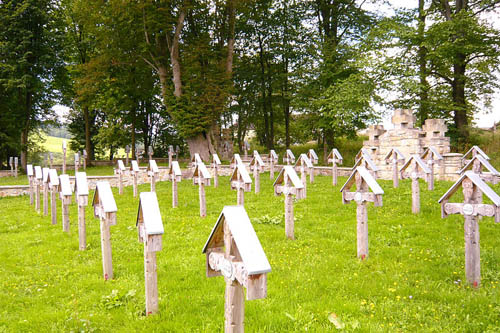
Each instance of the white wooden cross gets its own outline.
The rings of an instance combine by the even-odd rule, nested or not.
[[[393,186],[395,188],[397,188],[399,184],[399,172],[398,163],[405,163],[405,156],[396,148],[391,148],[389,152],[385,155],[384,159],[386,164],[392,164]]]
[[[261,157],[258,152],[258,151],[254,150],[252,160],[251,160],[249,165],[252,171],[253,171],[253,175],[255,183],[254,189],[256,194],[260,192],[260,173],[264,171],[264,163]]]
[[[244,205],[244,192],[248,192],[251,191],[251,187],[252,181],[246,168],[243,163],[238,163],[234,169],[230,179],[231,190],[237,190],[237,205]]]
[[[33,205],[34,201],[34,187],[35,185],[33,165],[29,164],[27,164],[27,176],[29,181],[29,185],[30,205]]]
[[[292,166],[285,165],[281,170],[273,185],[275,195],[277,196],[283,194],[285,195],[285,233],[287,238],[294,240],[294,223],[293,200],[293,195],[295,195],[297,199],[305,199],[304,186],[297,174]]]
[[[59,188],[60,192],[60,196],[62,203],[62,225],[63,231],[69,233],[70,229],[69,210],[69,206],[72,200],[72,190],[70,182],[69,175],[65,174],[59,175],[59,181],[60,185]]]
[[[203,162],[197,162],[192,176],[194,185],[199,184],[199,192],[200,214],[201,217],[206,217],[206,203],[205,186],[210,186],[210,180],[211,176]]]
[[[88,204],[88,199],[89,191],[88,186],[87,177],[85,172],[77,172],[75,178],[75,191],[76,199],[78,207],[78,222],[79,244],[79,250],[84,251],[86,248],[86,229],[85,212],[85,208]]]
[[[137,181],[138,175],[140,171],[139,166],[137,160],[132,160],[130,170],[132,171],[133,177],[133,193],[134,197],[137,197],[138,193],[138,183]]]
[[[270,170],[270,179],[273,180],[274,180],[274,166],[276,162],[277,164],[279,159],[278,156],[274,150],[270,150],[269,156]]]
[[[483,181],[479,175],[471,171],[466,171],[438,201],[441,205],[441,215],[443,219],[450,214],[460,214],[464,216],[465,220],[464,228],[465,246],[465,270],[467,281],[475,287],[479,287],[481,281],[480,268],[480,254],[479,217],[486,216],[494,216],[496,224],[500,222],[500,196],[495,192]],[[460,187],[462,188],[464,199],[463,203],[449,203],[449,200]],[[483,193],[491,200],[492,204],[484,204],[476,199],[482,197]]]
[[[74,159],[75,175],[78,171],[80,162],[80,156],[78,152],[77,151],[74,155]]]
[[[412,178],[412,212],[417,215],[420,211],[420,197],[419,178],[424,179],[428,183],[431,176],[431,170],[427,166],[425,162],[417,155],[412,155],[406,162],[403,166],[400,171],[401,178],[403,179]]]
[[[174,208],[178,207],[178,187],[177,183],[181,181],[182,179],[182,174],[178,161],[172,161],[169,168],[169,178],[172,182],[172,207]]]
[[[63,140],[62,142],[63,158],[63,169],[62,173],[65,174],[66,174],[66,155],[67,145],[66,140]]]
[[[285,161],[282,161],[288,165],[292,165],[295,164],[295,157],[293,153],[290,149],[287,149],[286,152],[286,154],[283,160]]]
[[[47,167],[42,168],[42,174],[43,194],[43,214],[44,216],[48,216],[48,212],[49,190],[49,170],[51,170]]]
[[[158,310],[159,306],[158,297],[157,268],[156,253],[162,249],[162,237],[164,230],[157,197],[156,192],[141,192],[136,224],[138,231],[139,241],[144,243],[144,261],[145,281],[146,315],[155,314]]]
[[[40,166],[35,166],[35,184],[36,188],[35,207],[37,212],[40,213],[40,204],[41,206],[40,199],[40,187],[42,183],[43,179],[43,174],[42,170]]]
[[[471,170],[475,173],[478,174],[483,181],[493,184],[498,184],[500,181],[500,173],[491,165],[489,161],[479,154],[476,154],[459,172],[460,175],[464,174],[467,170]]]
[[[384,192],[370,172],[365,167],[359,166],[352,172],[347,181],[341,189],[343,204],[347,204],[354,200],[357,204],[357,257],[363,260],[368,257],[368,228],[367,209],[366,202],[373,202],[375,207],[382,206],[382,196]],[[352,192],[348,191],[356,184],[356,191]]]
[[[364,149],[359,150],[361,151],[356,156],[356,161],[352,169],[353,172],[357,167],[361,166],[366,168],[372,175],[376,180],[378,177],[378,173],[379,169],[371,158],[370,154]]]
[[[307,152],[307,157],[312,161],[310,162],[314,165],[317,165],[319,161],[319,159],[316,153],[313,149],[309,149],[308,154]]]
[[[169,145],[168,150],[168,166],[170,167],[172,162],[174,153],[174,149],[172,145]]]
[[[422,160],[426,162],[431,172],[429,177],[428,186],[428,190],[433,190],[434,188],[434,165],[436,164],[440,166],[442,172],[444,159],[434,147],[428,147],[421,156],[420,156]]]
[[[489,160],[490,160],[489,156],[479,147],[477,146],[473,146],[463,155],[461,159],[462,165],[466,165],[470,160],[472,158],[477,155],[481,155],[484,159]]]
[[[206,277],[224,276],[226,284],[225,293],[225,332],[244,332],[244,288],[247,289],[246,300],[262,299],[267,297],[267,273],[271,272],[271,267],[248,216],[243,206],[225,206],[214,227],[202,251],[206,256]]]
[[[9,157],[9,165],[11,170],[10,171],[10,176],[14,176],[14,159],[11,155],[11,157]]]
[[[194,172],[194,169],[198,163],[203,163],[203,162],[199,154],[200,153],[196,153],[192,156],[191,161],[191,166],[193,169]]]
[[[150,159],[149,161],[148,168],[147,170],[151,180],[151,192],[155,192],[155,186],[156,180],[159,176],[159,170],[155,160]]]
[[[96,188],[93,199],[94,216],[100,218],[101,243],[104,280],[113,279],[112,253],[111,246],[110,225],[116,225],[116,216],[117,208],[109,182],[105,181],[101,181],[96,183]]]
[[[306,154],[301,154],[295,165],[296,170],[300,165],[301,179],[301,180],[304,186],[305,195],[307,195],[307,179],[306,170],[309,174],[310,178],[310,182],[313,183],[314,179],[314,167],[311,161]]]
[[[19,161],[17,156],[15,157],[14,158],[14,168],[15,176],[17,179],[18,175],[18,165]]]
[[[230,161],[230,168],[234,169],[237,164],[244,164],[239,154],[235,153]]]
[[[118,173],[119,179],[119,195],[122,195],[123,193],[123,175],[125,174],[126,170],[125,166],[122,160],[118,160],[117,163],[117,168],[116,172]]]
[[[217,188],[218,186],[218,168],[220,164],[221,166],[221,162],[216,152],[212,156],[212,164],[214,172],[214,187]]]
[[[59,184],[59,177],[56,169],[50,169],[49,172],[48,177],[48,181],[50,189],[51,195],[51,219],[52,225],[58,224],[57,223],[57,196]]]

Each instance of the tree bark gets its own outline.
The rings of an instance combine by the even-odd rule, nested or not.
[[[428,96],[429,88],[429,84],[427,80],[427,48],[423,44],[425,37],[425,28],[426,16],[424,6],[426,0],[419,0],[418,17],[418,32],[419,46],[418,50],[419,72],[419,79],[420,83],[419,92],[419,107],[418,118],[421,126],[429,116]]]

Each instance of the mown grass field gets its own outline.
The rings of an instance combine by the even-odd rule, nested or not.
[[[268,295],[266,299],[245,302],[245,327],[248,332],[328,331],[337,329],[328,317],[332,312],[337,315],[344,330],[365,332],[396,331],[498,332],[500,325],[500,248],[498,244],[500,228],[490,217],[480,221],[482,286],[477,291],[465,285],[463,218],[457,215],[442,220],[437,200],[450,186],[451,182],[437,182],[435,191],[430,192],[421,184],[422,214],[412,215],[410,181],[401,181],[399,189],[392,189],[392,181],[379,181],[385,191],[383,208],[368,204],[369,258],[363,262],[356,258],[356,205],[342,205],[339,190],[345,178],[341,178],[338,186],[332,187],[331,178],[318,176],[314,184],[308,184],[307,198],[295,203],[295,242],[285,239],[283,215],[284,199],[273,195],[272,184],[267,173],[261,177],[261,194],[245,193],[245,206],[272,267],[268,277]],[[179,208],[171,209],[171,183],[156,183],[165,232],[162,251],[157,254],[160,307],[158,315],[145,317],[143,253],[143,245],[138,242],[135,224],[138,204],[129,186],[121,196],[113,189],[119,211],[117,225],[111,227],[115,280],[103,281],[98,219],[93,218],[91,206],[87,210],[87,251],[78,251],[77,212],[74,202],[70,209],[71,234],[63,234],[60,215],[56,226],[50,225],[50,216],[39,216],[29,204],[29,197],[0,198],[0,277],[0,331],[13,332],[35,331],[130,332],[138,331],[159,332],[221,332],[224,324],[224,278],[205,278],[205,259],[202,248],[223,206],[236,204],[236,192],[230,190],[228,177],[221,177],[220,188],[206,187],[208,217],[199,218],[198,189],[185,179],[179,186]],[[140,185],[140,191],[149,191],[149,184]]]

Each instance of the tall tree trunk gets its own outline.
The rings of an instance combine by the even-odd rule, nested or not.
[[[452,86],[452,90],[454,107],[454,122],[456,126],[460,140],[459,141],[463,142],[467,142],[469,137],[468,125],[467,110],[465,95],[465,73],[466,69],[465,62],[465,57],[462,53],[457,56],[458,59],[453,67],[454,71],[453,75],[454,77]]]
[[[423,43],[425,36],[425,27],[426,15],[424,7],[425,0],[419,0],[418,17],[418,31],[419,47],[418,51],[419,71],[419,78],[420,82],[419,93],[419,107],[418,118],[420,125],[424,124],[425,120],[429,117],[429,105],[428,100],[429,84],[427,80],[427,68],[426,64],[427,56],[427,50]]]
[[[267,109],[266,86],[265,65],[263,43],[261,36],[259,34],[258,38],[259,44],[259,60],[261,72],[261,88],[262,110],[262,114],[264,118],[264,137],[265,135],[264,141],[267,147],[269,129],[268,114]]]

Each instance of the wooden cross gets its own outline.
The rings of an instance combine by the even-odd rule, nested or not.
[[[434,164],[441,165],[441,170],[444,160],[440,153],[433,147],[428,147],[421,156],[420,156],[422,160],[426,161],[427,165],[431,172],[429,176],[428,183],[428,190],[433,190],[434,188]]]
[[[467,170],[471,170],[475,173],[478,174],[483,181],[493,184],[498,184],[500,181],[500,173],[491,165],[489,161],[479,154],[476,154],[459,172],[460,175],[464,174]]]
[[[277,164],[279,159],[278,156],[274,150],[270,150],[269,156],[270,170],[270,179],[273,180],[274,180],[274,165],[276,162]]]
[[[291,165],[295,164],[295,157],[293,153],[290,149],[287,149],[286,152],[286,154],[284,158],[284,163],[288,164],[286,165]]]
[[[78,172],[80,160],[80,157],[78,152],[77,151],[74,155],[74,159],[75,175]]]
[[[194,185],[199,184],[199,193],[200,213],[200,217],[206,217],[206,201],[205,186],[210,186],[210,180],[211,176],[203,162],[197,162],[192,176]]]
[[[178,189],[177,183],[181,181],[182,179],[182,174],[178,161],[173,161],[170,165],[169,172],[169,177],[172,182],[172,207],[174,208],[178,207],[178,192],[177,187]]]
[[[48,178],[50,168],[46,167],[42,169],[42,173],[43,195],[43,214],[44,216],[48,216],[48,206],[49,194],[48,196],[49,188],[49,181],[48,183],[49,178]]]
[[[27,175],[29,182],[29,189],[30,201],[30,205],[33,205],[34,201],[34,188],[35,184],[34,175],[33,165],[29,164],[27,166]]]
[[[65,174],[66,174],[66,153],[67,147],[66,140],[63,140],[62,144],[63,156],[63,168],[62,173]]]
[[[214,187],[217,188],[218,186],[218,168],[220,164],[221,166],[221,162],[216,152],[212,156],[212,164],[214,172]]]
[[[479,287],[481,278],[480,273],[480,247],[479,226],[478,221],[480,216],[494,216],[496,224],[500,222],[500,197],[481,179],[479,175],[471,171],[466,171],[457,181],[438,201],[441,205],[441,214],[442,218],[446,218],[450,214],[459,214],[464,215],[465,221],[464,227],[465,247],[465,269],[467,281],[475,287]],[[451,197],[461,186],[464,198],[464,203],[450,203],[448,202]],[[492,204],[482,204],[482,202],[478,202],[477,198],[482,197],[479,192],[483,193],[491,200]]]
[[[148,152],[149,160],[152,160],[153,153],[153,149],[152,146],[149,146],[148,148]]]
[[[382,196],[384,192],[370,172],[364,167],[360,166],[355,169],[341,189],[343,204],[347,204],[354,200],[357,204],[357,257],[363,260],[368,257],[368,237],[367,202],[373,202],[375,207],[382,206]],[[356,186],[356,192],[349,192],[349,189],[355,184]]]
[[[88,158],[87,151],[85,148],[82,152],[83,156],[83,167],[84,171],[86,170],[87,156]],[[127,166],[128,164],[128,159],[127,161]]]
[[[399,177],[398,173],[399,173],[398,163],[405,163],[405,156],[396,148],[391,148],[391,150],[385,155],[384,159],[386,164],[392,164],[393,186],[395,188],[397,188],[399,184]]]
[[[243,206],[225,206],[214,227],[202,251],[206,256],[206,277],[224,276],[226,284],[225,293],[225,332],[244,332],[244,288],[247,289],[246,300],[262,299],[267,297],[267,273],[271,272],[271,267],[248,216]]]
[[[85,212],[85,208],[88,204],[88,198],[89,192],[86,173],[84,172],[77,172],[75,178],[75,191],[78,208],[78,222],[79,244],[79,250],[84,251],[86,248],[86,229]]]
[[[466,165],[470,160],[472,158],[477,155],[481,155],[485,160],[490,160],[489,156],[479,147],[477,146],[473,146],[463,155],[461,159],[462,165]]]
[[[35,184],[36,188],[35,207],[37,212],[40,213],[40,187],[42,183],[43,179],[43,175],[42,170],[40,166],[35,166]]]
[[[155,314],[158,310],[159,306],[158,297],[157,268],[156,253],[162,249],[162,237],[164,230],[157,197],[155,192],[141,192],[138,213],[136,223],[138,230],[139,241],[144,243],[144,259],[145,281],[146,315]]]
[[[248,192],[251,191],[251,187],[252,181],[246,168],[243,163],[237,163],[230,178],[230,184],[232,190],[237,190],[237,205],[244,206],[244,192]]]
[[[239,154],[235,153],[232,158],[230,162],[230,168],[234,169],[238,164],[244,164]]]
[[[401,178],[403,179],[412,178],[412,212],[417,215],[420,211],[420,197],[419,178],[423,179],[428,182],[431,175],[431,170],[427,166],[425,162],[417,155],[412,155],[403,166],[400,171]],[[412,170],[407,172],[407,169]]]
[[[125,174],[126,170],[122,160],[118,160],[117,163],[117,167],[118,165],[116,172],[118,173],[119,179],[119,195],[122,195],[123,193],[123,175]]]
[[[109,182],[105,181],[101,181],[96,183],[96,188],[93,199],[94,216],[100,218],[101,243],[103,266],[103,275],[105,280],[113,279],[112,254],[111,244],[110,225],[116,225],[116,216],[117,208]]]
[[[353,172],[357,167],[361,166],[366,168],[376,180],[378,177],[378,173],[379,169],[376,165],[371,158],[369,153],[364,149],[360,149],[362,150],[356,156],[356,161],[352,169]]]
[[[18,157],[14,157],[14,168],[15,176],[17,179],[18,175]]]
[[[10,172],[10,176],[14,176],[14,159],[11,155],[11,157],[9,157],[9,160],[10,170],[11,168]]]
[[[69,233],[70,229],[69,210],[69,206],[72,200],[72,190],[69,177],[66,173],[59,176],[59,181],[60,185],[59,188],[60,192],[60,196],[62,203],[62,225],[63,231]]]
[[[138,174],[140,170],[138,164],[136,160],[132,160],[130,170],[132,171],[133,177],[133,196],[136,197],[137,197],[138,193],[138,186],[137,182]]]
[[[304,186],[292,166],[285,165],[281,170],[273,185],[274,187],[274,192],[276,196],[284,194],[285,198],[285,233],[287,238],[294,240],[294,224],[293,201],[293,195],[295,195],[297,199],[301,199],[305,198]]]
[[[155,192],[155,186],[156,180],[159,176],[159,170],[155,160],[150,159],[149,161],[148,168],[147,170],[151,180],[151,192]]]
[[[172,145],[169,145],[168,150],[168,165],[170,168],[173,159],[174,149]]]
[[[250,167],[253,172],[254,182],[255,180],[255,184],[254,188],[256,194],[260,192],[260,173],[264,171],[264,163],[261,157],[258,152],[258,151],[254,150],[252,159],[250,162]]]
[[[58,192],[59,182],[59,177],[56,169],[51,169],[49,170],[48,179],[48,183],[50,187],[51,197],[51,221],[52,225],[58,224],[57,223],[57,201],[56,197]]]
[[[314,165],[317,165],[319,161],[319,159],[316,153],[313,149],[309,149],[308,154],[307,152],[307,157],[312,161],[310,162]]]

